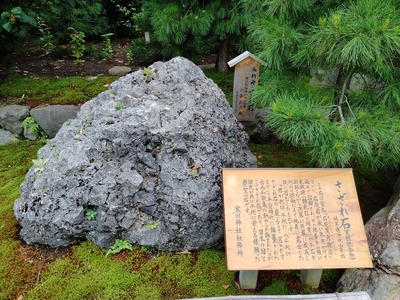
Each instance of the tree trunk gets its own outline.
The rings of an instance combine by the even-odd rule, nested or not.
[[[229,59],[229,53],[228,49],[229,47],[228,40],[226,39],[222,40],[221,40],[219,44],[218,55],[216,65],[216,69],[220,72],[226,73],[229,72],[229,67],[227,63]]]

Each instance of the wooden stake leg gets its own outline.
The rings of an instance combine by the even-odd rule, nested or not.
[[[320,269],[311,269],[307,270],[302,270],[301,273],[300,278],[303,284],[309,286],[313,288],[318,288],[321,279],[322,271],[324,270]]]
[[[258,271],[252,271],[254,270],[249,271],[247,270],[245,271],[240,271],[239,274],[239,281],[241,289],[255,289],[257,284]]]

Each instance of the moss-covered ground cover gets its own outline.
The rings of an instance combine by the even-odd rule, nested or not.
[[[10,103],[24,105],[28,105],[32,107],[44,104],[54,105],[57,104],[81,104],[107,89],[110,83],[117,79],[116,77],[94,76],[89,77],[85,76],[64,77],[43,77],[21,76],[11,76],[0,82],[0,103]]]

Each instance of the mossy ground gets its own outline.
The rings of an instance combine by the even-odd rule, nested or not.
[[[13,202],[19,195],[19,187],[39,148],[43,146],[43,142],[21,142],[0,146],[0,299],[17,299],[20,295],[25,299],[169,299],[250,294],[237,288],[237,273],[227,271],[224,252],[219,250],[205,250],[182,254],[176,253],[156,253],[145,247],[135,246],[133,250],[106,257],[106,249],[102,249],[89,242],[85,242],[79,245],[62,249],[51,249],[39,245],[28,246],[20,240],[18,234],[18,225],[13,213]],[[28,104],[27,100],[35,106],[43,104],[75,104],[83,102],[93,97],[106,88],[113,78],[108,77],[87,81],[87,77],[60,79],[20,77],[9,77],[0,86],[0,100],[3,105],[11,97],[21,98],[16,103]],[[292,294],[328,292],[334,292],[336,283],[343,270],[324,270],[319,290],[308,289],[301,285],[298,271],[260,271],[257,289],[251,294]],[[272,143],[267,145],[251,144],[250,148],[259,160],[259,167],[311,167],[306,149],[294,147],[278,143]],[[374,211],[385,204],[391,194],[391,183],[379,173],[364,169],[356,169],[354,173],[359,194],[375,204]],[[233,74],[224,75],[211,71],[205,71],[224,90],[231,102]],[[69,88],[74,94],[65,97]],[[366,202],[365,207],[371,206]]]
[[[44,104],[54,105],[57,104],[72,104],[76,105],[81,104],[107,89],[109,84],[117,78],[115,77],[107,77],[103,76],[93,77],[84,76],[62,77],[43,77],[21,76],[11,76],[0,82],[0,103],[10,103],[23,105],[27,105],[33,107]]]

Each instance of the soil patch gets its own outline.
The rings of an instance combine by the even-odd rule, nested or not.
[[[40,55],[40,49],[34,45],[28,44],[25,47],[26,51],[15,55],[15,61],[11,70],[7,70],[5,66],[0,65],[0,79],[9,75],[42,76],[94,76],[105,75],[110,76],[107,71],[114,66],[128,66],[134,71],[142,67],[147,66],[152,63],[141,63],[136,61],[128,62],[127,55],[127,49],[131,41],[129,40],[119,40],[114,43],[114,52],[112,58],[102,59],[87,59],[78,63],[69,55],[68,45],[61,46],[57,54],[49,58],[45,58]],[[216,54],[211,54],[188,59],[199,65],[212,64],[216,62]]]

